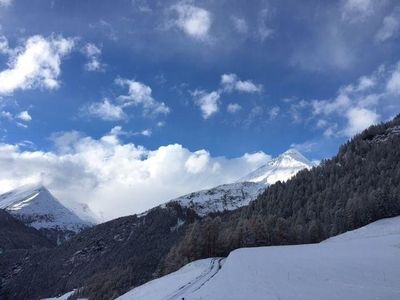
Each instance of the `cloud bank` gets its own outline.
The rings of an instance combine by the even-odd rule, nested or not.
[[[178,144],[173,144],[162,146],[153,151],[131,143],[123,143],[120,139],[123,130],[119,127],[98,139],[92,138],[75,131],[60,133],[53,136],[54,151],[37,151],[25,150],[18,145],[0,144],[0,192],[5,192],[10,189],[25,184],[42,182],[58,197],[64,201],[73,200],[86,203],[97,213],[107,219],[144,211],[154,206],[186,193],[220,184],[234,181],[268,161],[270,156],[262,152],[247,154],[237,158],[214,157],[207,151],[203,149],[193,152]]]

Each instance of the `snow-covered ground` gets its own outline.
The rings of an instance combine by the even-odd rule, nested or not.
[[[74,205],[74,211],[66,207],[47,190],[44,186],[38,185],[30,185],[21,187],[1,195],[0,196],[0,208],[4,209],[21,220],[28,225],[38,229],[48,229],[67,230],[77,232],[84,228],[94,224],[95,220],[88,208],[77,204]],[[75,211],[80,210],[79,216]]]
[[[318,244],[249,248],[243,248],[232,252],[228,257],[220,270],[210,278],[203,280],[203,284],[198,288],[197,281],[201,274],[209,272],[212,259],[196,261],[171,274],[150,282],[132,290],[120,298],[126,300],[148,299],[155,300],[159,299],[166,300],[178,299],[193,300],[223,300],[248,299],[257,300],[280,299],[302,299],[306,300],[319,299],[400,299],[400,217],[376,221],[364,227],[335,237]],[[184,288],[193,285],[197,288]]]
[[[245,176],[235,183],[221,185],[213,188],[199,191],[188,194],[172,200],[179,202],[182,206],[189,207],[195,211],[198,215],[203,216],[207,215],[211,213],[220,212],[227,210],[233,210],[243,206],[247,205],[252,201],[270,185],[278,181],[285,181],[289,179],[302,169],[310,169],[314,165],[295,149],[290,149],[249,174]]]
[[[205,284],[218,272],[222,265],[223,258],[211,258],[207,259],[199,260],[188,264],[176,272],[170,274],[159,279],[154,280],[134,289],[128,293],[116,299],[123,300],[133,299],[137,300],[160,299],[168,300],[177,299],[182,299],[186,294],[190,294],[201,288]]]

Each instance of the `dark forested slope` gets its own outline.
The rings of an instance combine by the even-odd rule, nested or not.
[[[6,251],[18,249],[28,249],[35,248],[52,247],[55,245],[52,243],[36,229],[29,227],[23,224],[23,223],[12,216],[7,212],[1,209],[0,210],[0,254]]]
[[[172,248],[166,260],[167,273],[192,260],[212,256],[224,256],[234,249],[241,247],[317,242],[340,233],[357,228],[379,219],[400,215],[400,115],[390,122],[371,127],[342,146],[336,156],[323,162],[317,167],[299,172],[294,178],[284,183],[279,182],[271,186],[255,201],[248,206],[229,214],[214,218],[209,217],[190,226],[181,242]]]
[[[130,287],[141,284],[156,277],[160,263],[176,240],[181,236],[183,232],[178,225],[183,221],[192,222],[194,217],[192,211],[183,209],[179,206],[171,204],[163,208],[159,207],[150,211],[145,215],[124,217],[107,222],[86,230],[56,248],[45,251],[30,251],[18,256],[16,261],[11,260],[9,256],[0,255],[0,263],[3,267],[0,271],[0,299],[39,299],[65,293],[74,289],[82,287],[79,294],[88,296],[92,299],[111,299],[127,291]]]

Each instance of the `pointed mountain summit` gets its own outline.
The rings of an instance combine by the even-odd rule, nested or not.
[[[278,181],[286,181],[292,177],[298,172],[303,169],[310,169],[315,165],[302,155],[298,150],[294,149],[289,149],[280,155],[239,180],[238,182],[262,182],[268,184],[272,184]]]
[[[313,168],[313,164],[298,151],[294,149],[290,149],[279,156],[271,160],[266,164],[260,167],[241,179],[234,183],[226,184],[212,188],[195,192],[182,196],[171,201],[177,202],[182,206],[191,208],[200,216],[205,216],[211,213],[233,210],[246,205],[257,198],[268,186],[278,181],[286,181],[296,174],[300,170]]]
[[[0,209],[4,209],[27,225],[39,230],[49,238],[58,243],[81,231],[81,230],[94,225],[95,221],[88,208],[84,208],[77,204],[75,208],[82,207],[82,212],[78,214],[65,206],[57,199],[42,185],[26,185],[18,188],[1,195],[0,196]]]

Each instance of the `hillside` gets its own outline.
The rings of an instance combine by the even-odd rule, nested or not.
[[[314,165],[299,152],[293,149],[289,149],[277,157],[271,160],[265,165],[245,176],[237,182],[218,186],[213,188],[195,192],[182,196],[170,201],[176,202],[182,206],[187,207],[195,211],[199,216],[203,217],[213,213],[217,213],[234,210],[247,205],[258,197],[269,185],[279,181],[287,181],[298,172],[304,169],[311,169]]]
[[[56,248],[40,252],[31,251],[23,258],[1,269],[0,277],[3,281],[0,298],[36,298],[54,296],[80,288],[78,295],[96,299],[107,299],[114,298],[126,292],[131,288],[176,270],[190,262],[204,258],[228,256],[231,251],[245,247],[296,244],[319,242],[330,237],[365,225],[382,218],[400,215],[400,125],[400,117],[396,117],[393,121],[371,127],[341,147],[337,156],[310,170],[303,170],[285,183],[279,182],[270,186],[255,200],[245,207],[200,218],[194,211],[175,202],[154,209],[142,215],[117,219],[94,227],[79,234],[66,243]],[[18,272],[11,271],[16,263],[19,267]],[[0,256],[0,265],[4,257]]]
[[[211,258],[193,262],[173,273],[147,283],[138,287],[118,298],[122,300],[160,300],[164,299],[173,300],[185,299],[190,300],[206,299],[213,300],[236,300],[249,299],[260,300],[277,299],[288,300],[329,299],[333,300],[346,299],[362,300],[371,299],[400,299],[400,264],[398,246],[400,238],[400,216],[389,219],[383,219],[356,230],[345,233],[316,244],[288,246],[279,246],[248,248],[242,248],[234,251],[224,260],[221,268],[213,270],[214,263],[219,258]]]
[[[230,213],[196,222],[187,229],[184,239],[171,250],[166,261],[167,271],[173,271],[190,261],[213,256],[226,256],[235,249],[245,247],[294,244],[318,242],[346,231],[355,229],[382,218],[400,215],[400,200],[398,196],[400,192],[400,116],[391,121],[371,127],[342,146],[336,156],[321,163],[318,167],[300,172],[290,180],[284,183],[279,182],[271,186],[248,206]]]
[[[10,256],[0,255],[0,276],[2,283],[0,294],[0,299],[33,299],[44,298],[62,294],[73,289],[83,287],[81,293],[95,298],[108,299],[114,298],[126,291],[133,285],[141,284],[159,275],[160,263],[172,246],[183,233],[179,225],[181,220],[192,222],[196,215],[191,211],[172,204],[162,208],[158,207],[148,212],[145,216],[139,217],[135,215],[116,219],[85,230],[59,246],[45,251],[31,251],[13,260]]]
[[[94,225],[95,221],[90,212],[81,208],[82,212],[80,216],[75,212],[66,207],[57,199],[42,185],[27,185],[0,195],[0,208],[5,210],[23,222],[23,223],[40,231],[50,239],[58,244],[62,242],[84,229]]]
[[[0,255],[4,252],[9,250],[22,249],[39,248],[48,247],[52,247],[55,245],[44,237],[40,232],[33,228],[27,226],[2,209],[0,209]]]

